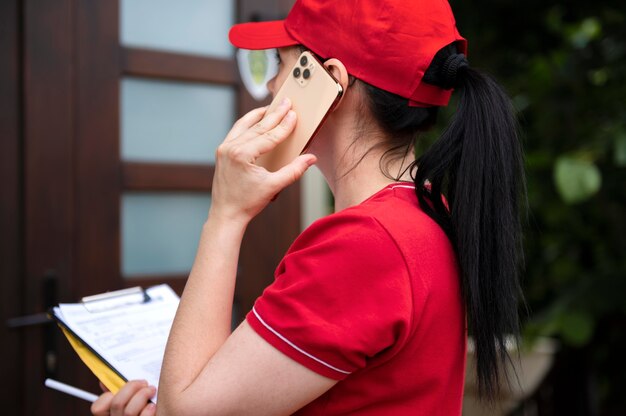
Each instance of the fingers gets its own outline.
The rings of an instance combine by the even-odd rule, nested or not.
[[[263,118],[266,112],[267,107],[260,107],[252,110],[239,119],[235,123],[223,142],[227,142],[236,138],[256,124],[260,122]]]
[[[286,138],[295,126],[296,117],[294,111],[289,111],[291,107],[291,103],[289,99],[285,98],[274,110],[268,113],[265,108],[254,110],[247,114],[237,121],[227,136],[223,144],[227,145],[234,145],[235,140],[241,145],[245,145],[248,151],[246,156],[251,157],[253,161],[259,154],[259,145],[262,153],[274,147],[278,143]],[[246,146],[249,144],[257,144],[257,146],[252,148]]]
[[[124,409],[124,415],[135,415],[144,414],[144,411],[147,411],[154,407],[153,412],[157,409],[152,403],[148,403],[151,398],[156,394],[156,388],[152,386],[142,388],[134,394]]]
[[[289,110],[280,121],[281,122],[272,128],[259,135],[256,140],[252,140],[247,147],[248,152],[250,152],[250,157],[254,159],[263,154],[271,150],[288,137],[295,127],[296,123],[296,114],[293,110]]]
[[[148,386],[148,383],[146,381],[142,381],[134,380],[127,383],[116,393],[111,403],[111,415],[122,415],[127,404],[130,400],[134,394],[143,388]]]
[[[216,152],[216,164],[219,165],[234,162],[237,164],[248,165],[254,164],[257,158],[261,155],[271,150],[288,137],[295,127],[296,121],[296,115],[294,111],[288,111],[276,126],[260,135],[254,131],[260,131],[273,124],[277,117],[277,113],[273,113],[271,117],[266,118],[239,137],[223,143],[219,146]],[[258,127],[268,119],[270,120],[265,126]]]
[[[148,405],[144,407],[144,408],[140,414],[140,416],[152,416],[156,414],[156,405],[153,403],[149,403]]]
[[[93,402],[90,409],[93,415],[98,416],[108,416],[110,413],[111,403],[113,399],[114,395],[110,392],[106,392],[99,397],[95,402]]]
[[[92,404],[91,409],[92,414],[99,416],[109,415],[118,416],[136,415],[145,416],[153,416],[156,412],[156,406],[148,401],[156,394],[156,388],[148,385],[146,381],[130,381],[116,394],[107,391],[103,394]]]
[[[251,126],[250,130],[257,135],[262,135],[274,128],[285,116],[291,107],[291,102],[288,98],[284,98],[276,108],[272,112],[267,112],[263,118],[257,123]]]
[[[108,392],[110,391],[100,380],[99,385],[100,387],[103,392]]]

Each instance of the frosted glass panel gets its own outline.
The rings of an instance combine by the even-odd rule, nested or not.
[[[235,116],[235,93],[233,87],[192,83],[147,80],[138,78],[124,78],[121,82],[121,144],[122,160],[129,161],[166,162],[181,163],[214,163],[215,150],[232,126]]]
[[[122,243],[122,275],[128,278],[140,275],[188,274],[193,263],[202,226],[207,217],[211,197],[207,194],[175,193],[142,193],[134,192],[123,194],[121,203]]]
[[[233,48],[228,41],[228,31],[234,23],[235,9],[235,0],[121,0],[120,7],[120,35],[121,43],[126,46],[163,50],[175,52],[230,58],[233,54]]]

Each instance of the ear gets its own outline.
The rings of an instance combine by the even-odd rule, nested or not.
[[[349,75],[347,70],[343,63],[338,59],[334,58],[330,58],[324,62],[324,66],[340,84],[343,90],[343,94],[339,101],[335,106],[335,110],[341,103],[341,102],[346,95],[347,91],[350,86],[349,79]]]

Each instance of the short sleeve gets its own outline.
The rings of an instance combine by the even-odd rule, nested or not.
[[[408,331],[412,314],[411,287],[405,261],[394,241],[376,219],[371,217],[339,213],[314,223],[293,244],[276,271],[275,280],[258,299],[246,319],[253,329],[270,344],[301,364],[324,376],[339,380],[364,367],[370,359],[402,341]]]

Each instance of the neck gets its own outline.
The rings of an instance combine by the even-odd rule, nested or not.
[[[399,181],[412,181],[410,173],[406,172],[398,179],[388,177],[381,171],[380,160],[384,152],[376,149],[369,152],[366,156],[362,157],[367,148],[361,149],[348,150],[340,160],[336,160],[330,172],[326,169],[322,169],[335,200],[335,212],[354,206],[359,204],[386,186]],[[390,176],[395,177],[404,170],[414,159],[412,150],[404,160],[399,159],[392,162],[387,166]],[[364,146],[354,146],[355,148]]]
[[[400,157],[385,166],[391,178],[403,173],[401,178],[391,179],[382,172],[380,162],[385,152],[384,148],[375,144],[387,141],[381,129],[363,114],[363,107],[359,102],[364,99],[357,93],[345,94],[344,100],[338,110],[332,113],[312,143],[309,151],[319,157],[317,165],[325,177],[335,199],[335,212],[359,204],[389,184],[399,181],[411,181],[410,172],[404,171],[414,160],[414,153],[411,147],[404,158]]]
[[[358,177],[346,178],[337,182],[334,187],[333,194],[335,198],[335,212],[357,205],[366,200],[366,199],[394,181],[384,177],[373,180],[368,180],[362,176]]]

